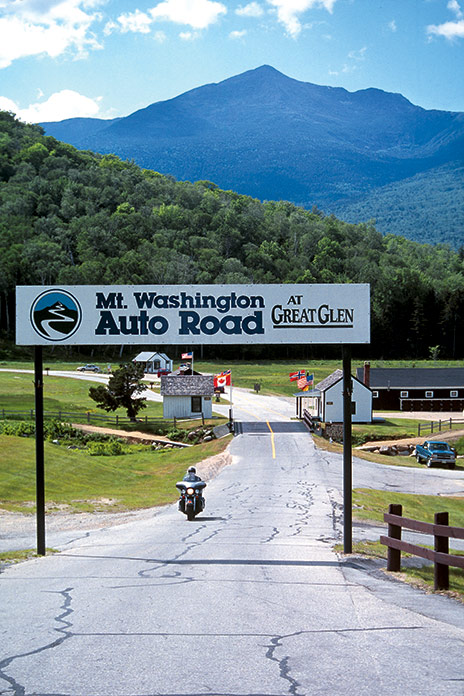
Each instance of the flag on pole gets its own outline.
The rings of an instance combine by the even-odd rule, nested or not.
[[[308,372],[307,371],[306,376],[308,386],[313,387],[314,383],[314,374],[308,374]]]
[[[300,379],[304,376],[305,376],[305,371],[303,370],[298,370],[300,371],[289,373],[290,382],[291,381],[296,381]]]
[[[307,382],[306,376],[303,376],[305,377],[301,377],[297,382],[297,385],[300,390],[303,391],[307,391],[309,388],[309,386]]]
[[[193,352],[190,352],[186,353],[182,353],[181,355],[181,359],[184,360],[189,359],[193,359]]]
[[[214,376],[214,388],[229,386],[231,385],[231,370],[226,370],[217,375]]]

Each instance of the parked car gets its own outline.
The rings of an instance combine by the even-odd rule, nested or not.
[[[92,364],[87,364],[76,368],[78,372],[79,371],[85,372],[88,371],[96,373],[100,373],[101,369],[96,365]]]
[[[429,468],[437,464],[446,465],[451,469],[455,469],[456,451],[452,448],[446,442],[442,441],[429,440],[424,442],[422,445],[416,445],[415,453],[417,462],[420,463],[425,463]]]
[[[162,376],[163,375],[167,375],[171,373],[171,371],[166,369],[159,369],[157,372],[157,374],[158,378]]]

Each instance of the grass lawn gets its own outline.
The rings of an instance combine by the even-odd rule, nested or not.
[[[435,512],[449,511],[449,525],[459,527],[464,527],[464,498],[403,494],[367,489],[354,489],[353,494],[353,518],[383,522],[383,514],[388,511],[388,505],[392,503],[403,504],[403,516],[427,522],[433,523]],[[425,565],[418,568],[402,567],[401,579],[411,582],[428,591],[434,586],[434,574],[433,565]],[[353,553],[371,557],[387,559],[387,548],[378,539],[353,543]],[[464,570],[450,567],[450,589],[448,593],[464,601]],[[453,540],[450,538],[450,550],[455,554],[464,555],[462,551],[453,551]],[[343,545],[338,545],[334,548],[339,552],[343,551]],[[401,556],[405,558],[410,557],[408,553],[402,552]]]
[[[147,507],[169,503],[177,498],[175,484],[185,473],[187,467],[224,450],[230,440],[230,436],[219,440],[215,440],[188,448],[154,451],[147,447],[141,447],[134,453],[117,456],[91,456],[86,450],[69,450],[62,446],[45,441],[45,496],[47,509],[53,509],[54,505],[67,505],[75,512],[103,509],[110,511],[116,511]],[[0,435],[0,508],[23,512],[35,512],[35,439]]]
[[[60,411],[81,413],[84,419],[87,412],[103,416],[107,415],[113,419],[115,415],[126,416],[125,409],[120,409],[109,414],[98,408],[96,403],[89,396],[89,388],[98,384],[89,380],[68,379],[61,377],[53,377],[44,375],[44,411]],[[33,375],[25,373],[0,372],[0,409],[21,411],[28,412],[34,408],[34,394]],[[140,417],[162,418],[162,403],[147,401],[147,407],[140,412]]]
[[[233,382],[235,386],[253,390],[255,383],[259,382],[261,386],[260,393],[290,396],[298,391],[296,383],[289,380],[289,373],[301,369],[305,369],[314,374],[314,385],[338,368],[342,368],[341,356],[339,360],[314,360],[310,359],[294,360],[265,360],[255,361],[227,360],[204,361],[195,358],[194,364],[195,370],[204,373],[218,373],[226,369],[231,369]],[[96,364],[105,372],[107,364],[111,363],[114,368],[118,366],[120,360],[100,359],[96,356],[87,359],[67,361],[44,358],[44,367],[57,370],[69,370],[74,371],[79,366],[89,362]],[[462,362],[456,361],[389,361],[371,360],[371,367],[438,367],[460,367]],[[0,368],[33,369],[33,361],[5,361],[0,362]],[[357,360],[353,359],[352,364],[353,375],[357,367],[362,367],[364,359]],[[175,369],[181,361],[177,356],[173,359]],[[129,356],[124,356],[122,361],[130,359],[136,354],[134,350]]]
[[[433,523],[435,512],[449,511],[449,522],[450,526],[464,527],[464,497],[450,497],[430,495],[416,495],[387,491],[383,491],[368,489],[353,489],[353,516],[358,519],[378,521],[383,522],[383,515],[387,512],[389,503],[401,504],[403,508],[403,516],[427,522]]]

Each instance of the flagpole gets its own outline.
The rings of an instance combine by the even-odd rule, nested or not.
[[[194,353],[192,350],[192,358],[191,365],[192,377],[194,373]]]

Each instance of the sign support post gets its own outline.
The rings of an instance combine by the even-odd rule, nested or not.
[[[343,369],[343,486],[344,508],[344,554],[352,554],[352,413],[351,409],[352,389],[351,364],[351,347],[348,345],[343,345],[342,351]]]
[[[43,367],[42,346],[35,346],[34,362],[35,410],[36,463],[36,508],[37,530],[37,555],[45,555],[46,551],[45,536],[45,487],[44,464],[44,434],[43,381]]]

